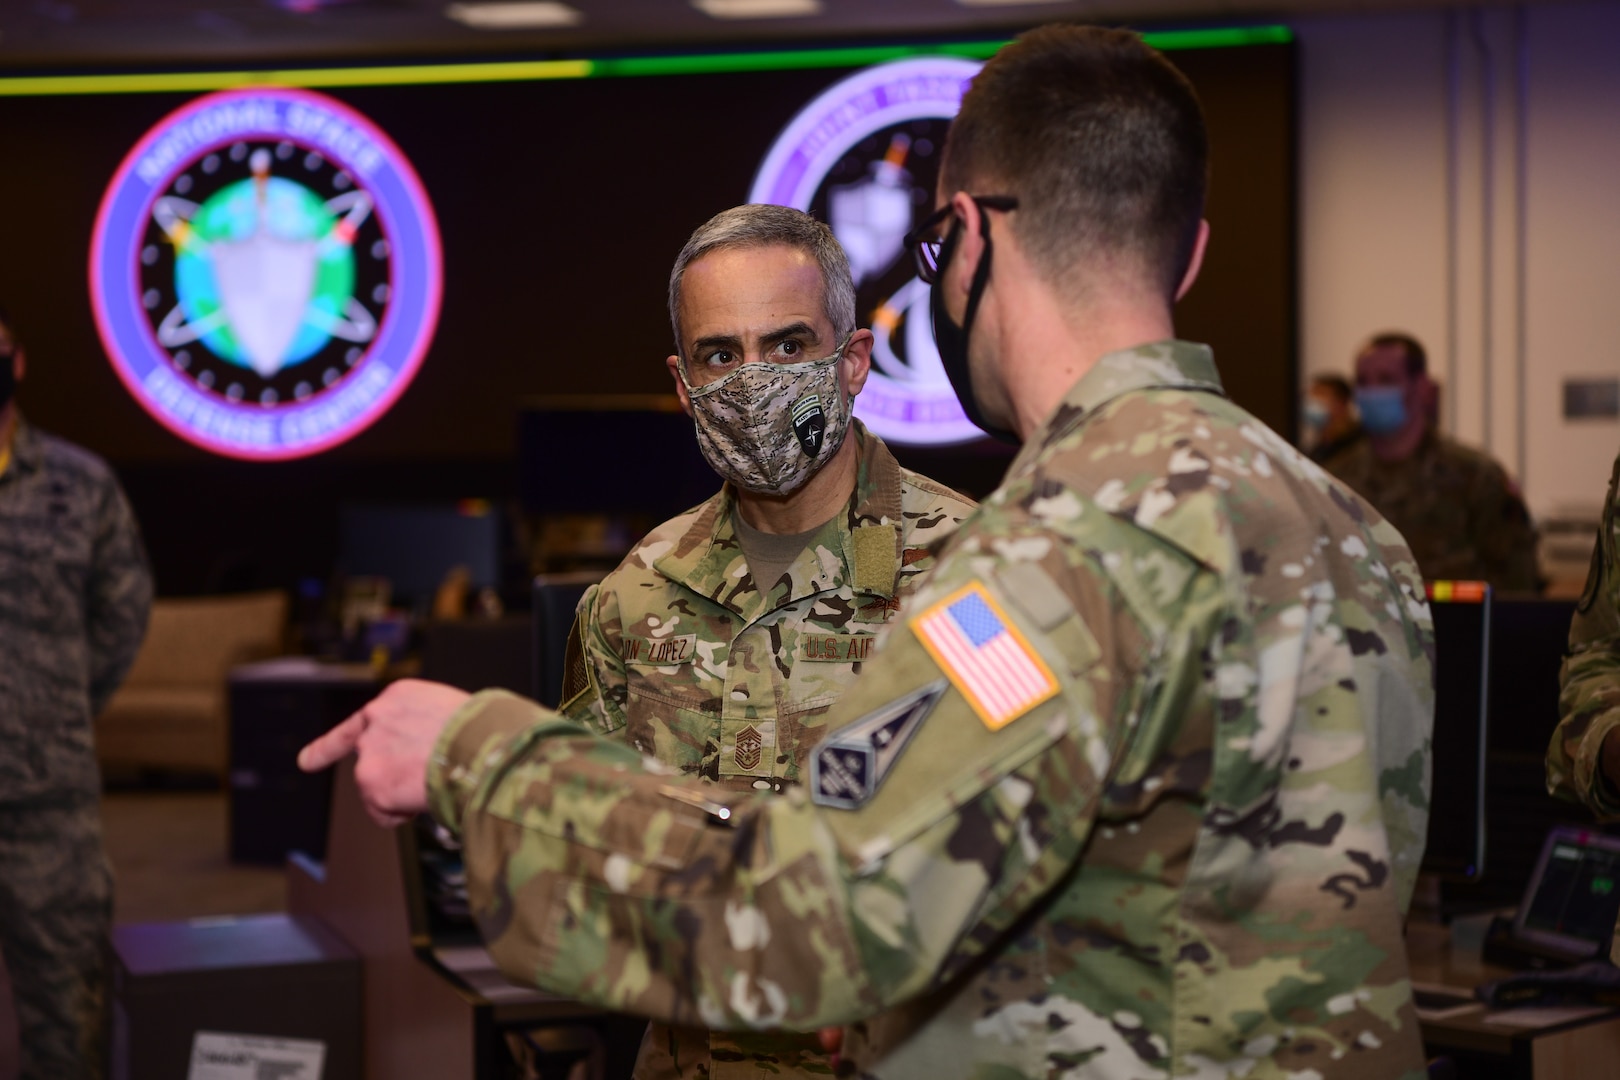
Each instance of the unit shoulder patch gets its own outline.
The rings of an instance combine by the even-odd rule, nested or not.
[[[830,808],[856,809],[870,800],[894,766],[903,750],[950,684],[940,678],[885,705],[828,736],[812,753],[810,786],[813,802]]]
[[[923,611],[910,623],[920,642],[990,730],[996,731],[1057,694],[1060,688],[1055,676],[981,582],[972,582]]]

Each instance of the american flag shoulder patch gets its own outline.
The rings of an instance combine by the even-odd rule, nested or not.
[[[912,627],[922,644],[990,730],[995,731],[1057,694],[1060,686],[1048,667],[980,582],[974,582],[932,605],[913,620]]]

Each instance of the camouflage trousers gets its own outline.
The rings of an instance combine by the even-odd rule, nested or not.
[[[21,1045],[21,1080],[96,1080],[105,1074],[108,933],[111,925],[111,874],[102,844],[99,805],[93,798],[42,804],[0,804],[0,947],[12,987]]]

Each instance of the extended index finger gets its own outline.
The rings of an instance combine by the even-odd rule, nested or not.
[[[307,772],[313,772],[328,768],[353,751],[366,725],[365,712],[363,708],[308,744],[299,753],[297,760],[299,768]]]

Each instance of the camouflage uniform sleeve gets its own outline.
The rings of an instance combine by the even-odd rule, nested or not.
[[[507,693],[485,691],[453,718],[435,750],[429,781],[434,814],[463,837],[471,902],[492,953],[508,976],[577,999],[670,1022],[728,1029],[807,1030],[871,1015],[947,981],[1064,876],[1087,844],[1103,779],[1140,704],[1141,671],[1152,648],[1142,634],[1106,632],[1114,624],[1132,625],[1104,572],[1065,566],[1050,544],[1033,536],[1007,550],[1040,573],[1002,580],[993,558],[963,559],[925,585],[912,608],[920,614],[887,635],[877,666],[840,700],[817,760],[834,747],[867,752],[867,766],[779,794],[722,791],[694,782]],[[922,621],[964,595],[977,596],[1011,632],[1052,689],[1009,715],[972,698],[923,641]]]
[[[620,626],[616,593],[601,584],[587,588],[578,605],[566,648],[564,677],[558,713],[600,734],[606,735],[622,731],[626,721],[624,708],[627,697],[627,677],[617,644]]]
[[[1551,794],[1581,801],[1604,820],[1620,819],[1620,789],[1601,770],[1601,748],[1606,737],[1620,725],[1620,456],[1611,477],[1603,520],[1596,541],[1590,573],[1571,625],[1568,654],[1561,672],[1560,721],[1548,748],[1547,781]]]
[[[100,503],[87,594],[87,623],[90,652],[90,689],[92,716],[98,714],[126,675],[144,638],[153,595],[153,582],[135,517],[118,483],[109,474]]]
[[[1489,568],[1488,578],[1498,590],[1526,592],[1538,590],[1539,584],[1539,569],[1537,557],[1538,536],[1523,498],[1500,465],[1490,462],[1477,481],[1473,500],[1474,534],[1479,540],[1480,553]]]

